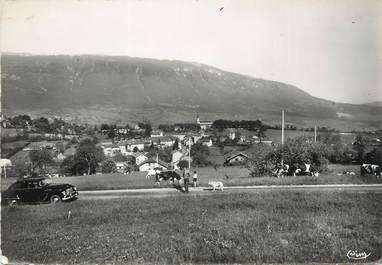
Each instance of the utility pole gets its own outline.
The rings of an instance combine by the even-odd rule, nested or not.
[[[282,109],[282,135],[281,139],[282,149],[281,147],[282,152],[281,165],[283,169],[284,165],[284,156],[283,152],[284,148],[283,149],[284,145],[284,118],[285,120],[284,113],[284,109]]]
[[[189,170],[191,166],[191,154],[190,156],[191,152],[191,136],[188,141],[189,149],[189,156],[188,163],[189,161],[188,166]]]
[[[314,129],[314,142],[316,145],[317,137],[317,127],[315,124]]]

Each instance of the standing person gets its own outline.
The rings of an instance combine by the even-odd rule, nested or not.
[[[193,176],[193,186],[196,187],[197,185],[197,177],[198,179],[197,173],[198,172],[194,171]]]
[[[184,178],[184,182],[185,192],[186,192],[190,191],[188,189],[189,184],[190,174],[189,170],[186,170]]]

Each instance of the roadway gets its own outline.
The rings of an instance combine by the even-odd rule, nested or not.
[[[79,191],[79,199],[112,199],[128,197],[137,198],[179,196],[187,196],[191,195],[210,196],[220,194],[248,193],[271,192],[282,192],[286,191],[301,192],[337,191],[355,193],[382,193],[382,184],[332,184],[330,185],[288,185],[266,186],[235,186],[225,187],[223,192],[219,190],[213,191],[208,187],[202,187],[190,188],[189,193],[185,193],[175,188],[163,188],[141,189],[131,189],[109,190]]]

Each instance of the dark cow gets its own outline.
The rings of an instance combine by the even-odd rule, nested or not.
[[[382,175],[381,169],[379,165],[371,164],[362,164],[360,169],[361,175],[361,176],[370,175],[374,175],[378,177]]]
[[[168,181],[166,180],[170,180],[171,183],[173,183],[175,179],[179,181],[181,178],[181,177],[177,172],[170,170],[168,171],[163,171],[158,174],[157,174],[156,178],[157,182],[159,182],[163,180]]]

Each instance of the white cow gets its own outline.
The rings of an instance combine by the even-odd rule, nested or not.
[[[146,176],[146,179],[148,179],[152,177],[155,177],[157,172],[155,172],[157,171],[152,169],[150,170],[149,170]]]

